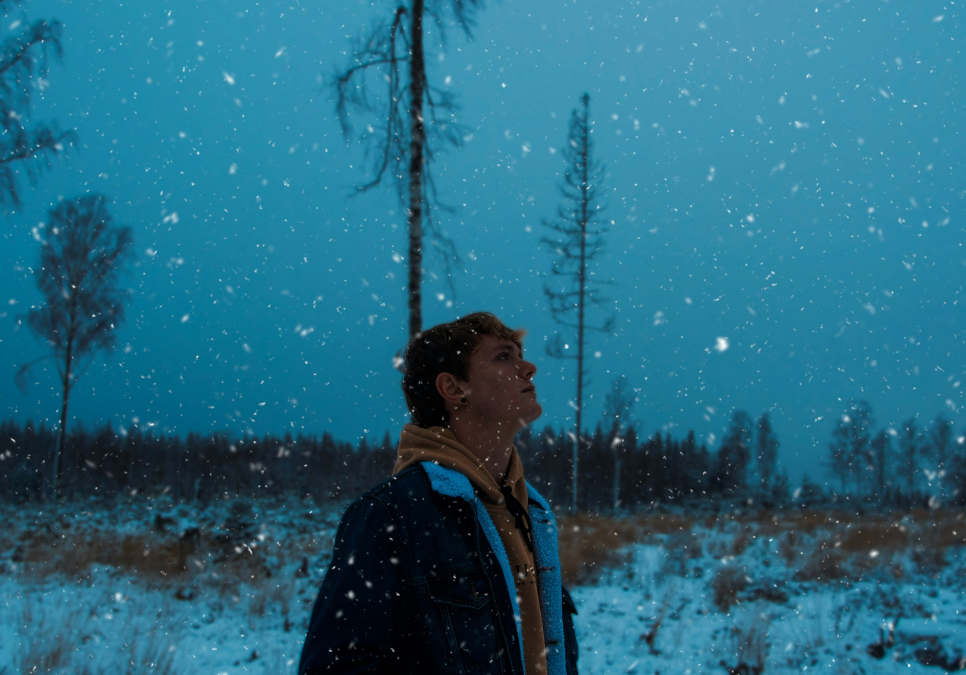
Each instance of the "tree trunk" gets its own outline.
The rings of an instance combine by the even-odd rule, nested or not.
[[[423,103],[426,82],[422,22],[424,10],[424,0],[413,0],[411,18],[410,99],[410,123],[411,129],[409,179],[409,287],[410,339],[421,332],[421,226],[423,214],[423,178],[425,133],[423,115]]]
[[[72,340],[68,340],[64,371],[62,407],[60,421],[60,426],[58,442],[55,454],[53,470],[53,500],[55,504],[57,499],[59,464],[61,455],[64,449],[66,438],[66,430],[72,360]]]
[[[576,426],[576,439],[573,458],[573,495],[572,508],[575,513],[577,509],[578,481],[578,460],[581,437],[583,372],[585,297],[586,275],[586,247],[589,191],[588,182],[588,154],[589,130],[587,125],[588,115],[588,98],[585,94],[582,100],[584,111],[584,121],[582,145],[581,206],[581,238],[579,272],[578,340],[577,351],[578,372],[577,377]]]
[[[614,467],[613,494],[613,509],[615,514],[619,512],[620,506],[620,486],[621,464],[621,454],[623,447],[623,441],[614,444],[614,454],[615,452]]]

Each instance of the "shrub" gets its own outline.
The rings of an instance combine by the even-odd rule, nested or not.
[[[712,581],[713,603],[721,612],[728,612],[737,601],[737,597],[740,592],[746,589],[750,581],[744,569],[733,566],[726,566],[721,568]]]

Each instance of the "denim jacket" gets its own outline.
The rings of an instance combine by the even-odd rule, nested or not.
[[[337,532],[333,555],[314,606],[299,666],[299,675],[330,673],[392,673],[525,675],[518,609],[512,575],[499,535],[468,479],[461,473],[427,462],[407,468],[348,506]],[[538,583],[547,652],[548,675],[577,675],[577,647],[572,618],[577,611],[567,590],[561,585],[555,519],[545,500],[528,485],[529,513],[532,520]]]

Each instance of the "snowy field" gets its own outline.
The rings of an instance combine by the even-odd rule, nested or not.
[[[653,514],[618,519],[582,517],[561,522],[561,558],[580,613],[576,618],[581,673],[740,673],[940,673],[966,667],[966,516],[961,512],[917,513],[891,517],[791,513],[786,516]],[[71,505],[54,514],[39,507],[6,508],[0,521],[4,640],[0,641],[0,673],[294,673],[315,593],[322,575],[342,508],[290,501],[265,503],[219,502],[202,512],[154,500],[112,506]]]

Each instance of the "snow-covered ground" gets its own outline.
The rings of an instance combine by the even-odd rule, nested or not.
[[[875,673],[935,673],[966,667],[966,556],[961,541],[966,529],[964,513],[854,518],[790,516],[786,519],[702,517],[563,520],[560,536],[579,613],[576,619],[582,673],[733,673],[790,672]],[[0,673],[294,673],[313,600],[326,563],[342,507],[291,501],[255,504],[220,502],[199,513],[186,506],[143,501],[114,506],[70,506],[55,515],[38,507],[5,508],[0,524],[0,620],[6,628],[0,641]],[[582,541],[593,544],[576,555]]]
[[[7,636],[0,642],[0,673],[279,673],[295,673],[311,608],[341,512],[341,506],[323,507],[293,501],[233,509],[230,503],[220,503],[198,514],[189,507],[140,503],[104,510],[93,508],[65,510],[55,517],[35,508],[6,513],[0,530],[5,551],[0,587],[4,600],[0,615]]]
[[[966,668],[966,558],[962,544],[966,520],[962,514],[922,514],[893,519],[871,516],[850,519],[791,517],[787,521],[723,518],[660,535],[640,536],[643,541],[624,549],[629,559],[575,590],[581,671],[584,675],[611,673],[741,673],[935,673]]]

